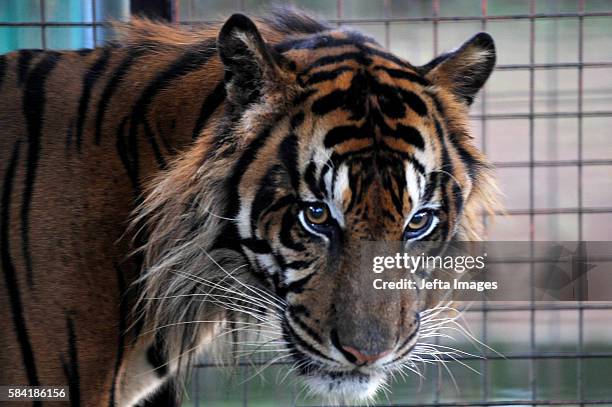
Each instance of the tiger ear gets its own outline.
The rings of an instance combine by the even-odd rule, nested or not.
[[[440,56],[420,68],[427,78],[433,83],[450,89],[457,97],[468,105],[472,103],[476,94],[483,86],[494,68],[496,60],[496,52],[493,38],[488,34],[483,32],[476,35],[468,40],[458,49]]]
[[[266,44],[253,21],[244,15],[240,14],[234,14],[226,22],[220,30],[217,40],[217,47],[220,58],[225,68],[225,80],[228,99],[232,102],[239,105],[245,105],[256,100],[260,95],[262,87],[271,82],[278,80],[280,76],[280,68],[278,63],[279,55]]]

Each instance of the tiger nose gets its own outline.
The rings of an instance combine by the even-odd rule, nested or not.
[[[367,354],[361,351],[350,346],[341,346],[344,354],[350,362],[360,366],[373,363],[378,360],[383,358],[391,353],[391,349],[375,354]]]

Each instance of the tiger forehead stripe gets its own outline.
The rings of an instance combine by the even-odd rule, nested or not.
[[[419,75],[413,70],[397,69],[379,65],[378,65],[373,68],[376,70],[384,72],[391,77],[395,79],[404,79],[411,82],[414,82],[426,87],[431,86],[431,83],[426,79]]]
[[[375,60],[380,61],[380,66],[389,65],[391,69],[413,69],[413,66],[381,48],[372,40],[362,36],[349,33],[347,38],[337,38],[326,35],[319,38],[292,41],[288,44],[282,43],[276,46],[276,49],[295,60],[307,60],[306,68],[302,73],[307,74],[314,69],[329,65],[347,61],[355,60],[362,64],[367,65],[371,64]]]
[[[347,66],[340,66],[339,68],[331,70],[324,70],[316,72],[311,74],[306,81],[306,85],[312,85],[317,84],[321,82],[328,81],[336,79],[341,75],[348,72],[352,72],[354,68]]]

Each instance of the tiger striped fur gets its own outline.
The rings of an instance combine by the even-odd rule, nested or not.
[[[362,240],[403,240],[416,215],[431,222],[418,240],[480,239],[482,213],[494,207],[496,190],[488,162],[472,143],[467,118],[469,106],[493,69],[496,53],[490,35],[479,33],[456,50],[419,67],[391,54],[369,37],[347,29],[331,27],[300,12],[281,10],[262,20],[235,14],[223,24],[187,29],[141,20],[117,25],[119,40],[94,50],[66,51],[23,50],[0,57],[0,147],[2,288],[0,318],[6,325],[0,333],[0,384],[70,385],[72,406],[133,406],[157,392],[163,384],[182,380],[197,356],[212,346],[217,336],[258,328],[270,336],[312,388],[336,401],[369,398],[407,356],[419,335],[420,302],[406,293],[373,294],[362,282],[354,250]]]

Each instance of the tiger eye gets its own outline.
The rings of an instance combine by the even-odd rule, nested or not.
[[[408,225],[409,229],[414,231],[419,230],[427,226],[428,225],[430,220],[431,214],[430,212],[420,212],[422,213],[417,213],[410,221]]]
[[[324,224],[328,221],[329,217],[329,210],[327,206],[323,205],[312,204],[307,206],[306,210],[304,211],[307,221],[311,223],[316,225],[320,225]]]

